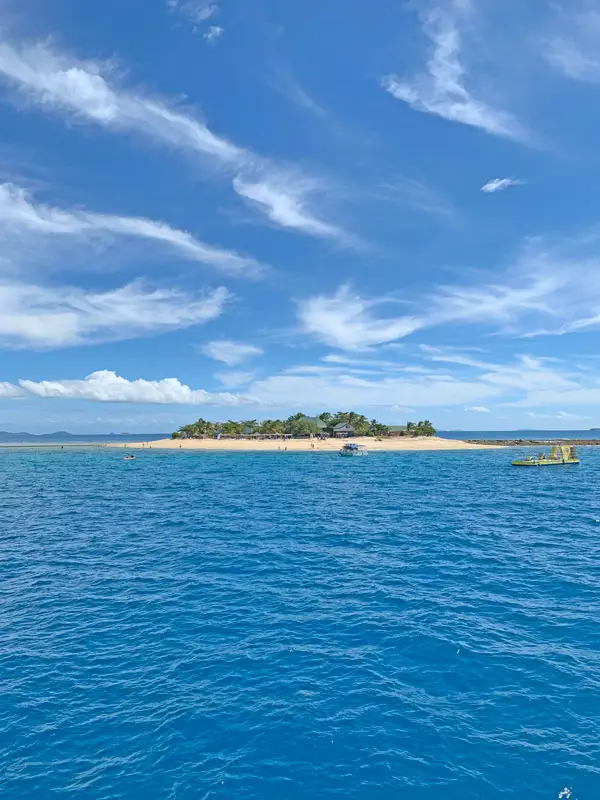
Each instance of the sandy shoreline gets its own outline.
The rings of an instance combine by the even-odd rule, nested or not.
[[[438,437],[402,437],[378,440],[370,437],[356,437],[350,440],[330,439],[322,441],[305,439],[295,440],[267,440],[263,441],[245,440],[188,439],[180,440],[168,439],[146,442],[113,443],[106,446],[119,448],[134,449],[204,450],[219,451],[244,451],[333,452],[337,452],[346,441],[350,441],[365,445],[371,451],[441,451],[491,449],[495,445],[481,445],[458,440],[445,439]]]

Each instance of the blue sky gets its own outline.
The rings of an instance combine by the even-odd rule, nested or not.
[[[600,92],[600,1],[526,2],[519,0],[381,0],[366,11],[363,3],[281,2],[274,0],[135,0],[80,4],[80,0],[4,0],[0,13],[0,429],[163,432],[196,418],[257,418],[352,408],[391,423],[428,416],[440,427],[465,429],[584,428],[599,424],[600,218],[596,106]]]

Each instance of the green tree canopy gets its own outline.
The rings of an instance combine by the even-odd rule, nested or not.
[[[216,423],[199,418],[196,422],[181,426],[172,436],[178,438],[214,437],[218,433],[231,436],[237,436],[250,432],[257,432],[269,435],[281,435],[285,433],[294,436],[303,436],[322,433],[314,418],[307,417],[304,413],[299,412],[290,416],[284,421],[276,419],[267,419],[260,423],[256,419],[239,421],[229,420],[225,422]],[[387,435],[390,428],[374,419],[369,421],[365,416],[352,411],[340,411],[335,414],[324,412],[317,417],[324,422],[329,432],[339,423],[348,423],[354,427],[356,435],[361,436]],[[436,431],[429,419],[417,422],[407,421],[407,433],[420,436],[434,436]]]
[[[263,421],[260,427],[258,432],[263,434],[274,435],[281,435],[285,433],[285,423],[281,420],[273,419],[275,420],[268,419]]]
[[[244,429],[244,425],[243,423],[230,420],[226,421],[228,422],[220,423],[218,426],[222,435],[233,436],[241,435]]]
[[[386,425],[379,422],[375,419],[372,419],[369,423],[369,434],[373,436],[385,435],[389,434],[389,429]]]
[[[286,424],[286,433],[289,433],[293,436],[304,436],[321,433],[320,432],[319,428],[315,422],[303,415],[299,418],[294,420],[288,424]]]

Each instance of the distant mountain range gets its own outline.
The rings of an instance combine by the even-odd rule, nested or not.
[[[59,443],[90,442],[129,441],[143,441],[156,440],[164,438],[169,438],[171,434],[147,434],[141,433],[131,434],[125,433],[117,434],[113,433],[105,434],[74,434],[64,431],[60,431],[43,434],[33,434],[26,432],[14,432],[0,431],[0,444],[34,443],[35,442],[44,443],[61,442]]]

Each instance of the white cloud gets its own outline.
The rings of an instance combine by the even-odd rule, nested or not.
[[[295,105],[312,113],[319,118],[324,119],[329,117],[328,112],[318,104],[314,98],[307,92],[288,69],[282,65],[278,65],[274,72],[268,79],[270,86]]]
[[[234,180],[233,186],[237,194],[249,201],[254,206],[262,209],[271,221],[284,228],[295,229],[317,237],[344,239],[345,235],[340,229],[320,220],[308,211],[305,205],[309,197],[318,188],[312,183],[299,184],[284,178],[280,181],[272,180],[249,180],[238,175]]]
[[[0,229],[21,231],[26,230],[42,235],[60,235],[89,236],[106,233],[140,238],[162,244],[175,250],[185,258],[211,265],[230,273],[244,273],[250,276],[259,274],[261,267],[255,260],[238,254],[232,251],[211,246],[200,241],[187,232],[175,229],[164,223],[142,218],[120,216],[79,211],[67,211],[46,205],[36,204],[25,190],[12,184],[0,184]]]
[[[169,11],[178,13],[195,26],[200,25],[216,15],[219,9],[218,4],[209,0],[167,0],[166,5]]]
[[[589,419],[589,417],[562,411],[557,412],[559,413],[546,413],[526,412],[526,415],[531,418],[537,419],[558,420],[564,421],[567,420],[582,420]]]
[[[81,62],[62,54],[56,53],[43,44],[18,49],[5,41],[0,44],[0,75],[36,102],[51,109],[73,113],[81,118],[115,130],[132,130],[176,147],[189,149],[234,165],[247,157],[244,151],[224,138],[215,135],[202,123],[192,117],[176,111],[159,101],[137,94],[114,89],[103,75],[108,67],[89,61]]]
[[[14,283],[0,285],[0,345],[17,347],[54,348],[85,344],[101,341],[126,339],[193,326],[210,321],[221,314],[230,295],[226,289],[221,287],[204,296],[191,295],[174,289],[147,289],[135,283],[111,290],[93,292],[66,286],[46,287]]]
[[[491,407],[509,409],[523,409],[523,416],[561,421],[568,425],[593,413],[600,403],[600,383],[593,373],[550,359],[522,355],[505,364],[461,361],[459,353],[455,353],[456,362],[450,371],[444,373],[423,367],[419,373],[394,374],[382,367],[379,372],[362,375],[349,370],[325,368],[321,365],[291,368],[263,379],[253,380],[250,373],[227,372],[216,376],[226,388],[244,387],[244,394],[216,393],[191,389],[176,379],[128,381],[111,371],[96,372],[82,380],[19,381],[19,386],[0,384],[0,393],[13,397],[32,395],[43,398],[86,399],[107,402],[249,405],[282,409],[311,410],[350,407],[363,410],[374,409],[376,414],[385,420],[386,412],[422,416],[430,409],[455,408],[474,413],[489,414]],[[424,351],[426,358],[433,357],[436,351]],[[571,410],[583,406],[581,415]]]
[[[209,393],[202,389],[194,390],[173,377],[160,380],[149,380],[139,379],[131,381],[117,375],[114,371],[103,370],[92,373],[83,380],[32,381],[28,380],[19,381],[21,388],[29,394],[42,398],[51,398],[85,400],[100,402],[199,405],[222,405],[239,406],[249,401],[245,398],[227,393]]]
[[[0,398],[18,398],[22,397],[23,393],[21,389],[13,384],[4,381],[0,381]]]
[[[61,112],[117,132],[133,132],[165,145],[201,156],[208,167],[218,166],[237,175],[243,196],[254,195],[257,204],[273,222],[312,235],[339,235],[338,229],[316,218],[308,208],[309,195],[314,188],[312,183],[276,166],[247,149],[237,146],[224,137],[215,134],[203,123],[190,114],[183,113],[152,97],[115,88],[104,75],[111,71],[108,66],[89,61],[79,61],[67,55],[55,52],[45,44],[18,48],[5,41],[0,43],[0,79],[19,90],[22,94],[42,107]]]
[[[600,10],[589,7],[578,6],[574,3],[558,11],[551,34],[542,41],[542,53],[553,68],[568,78],[582,82],[595,83],[600,82]]]
[[[385,319],[374,319],[371,310],[377,301],[366,301],[345,285],[332,296],[319,295],[299,303],[299,317],[304,331],[315,336],[327,344],[347,350],[358,350],[402,338],[417,330],[424,325],[417,317],[405,317]]]
[[[504,404],[511,407],[548,408],[570,406],[594,406],[600,403],[600,390],[589,371],[579,369],[565,370],[563,365],[554,359],[537,357],[530,355],[518,355],[511,364],[503,364],[484,362],[457,353],[447,352],[440,348],[421,348],[425,355],[433,361],[444,361],[469,370],[469,376],[473,379],[473,369],[477,374],[477,381],[486,385],[494,387],[498,390],[498,397],[502,396]],[[553,419],[567,419],[569,413],[563,411],[550,414]],[[548,412],[543,411],[543,415],[548,417]]]
[[[505,189],[516,186],[523,185],[524,181],[512,178],[496,178],[488,181],[481,187],[481,191],[485,193],[494,193],[505,190]]]
[[[411,80],[404,80],[394,75],[386,76],[382,81],[382,87],[397,99],[406,103],[415,110],[439,116],[445,119],[478,128],[490,134],[517,140],[526,138],[518,121],[509,113],[499,110],[484,101],[476,99],[466,86],[466,70],[461,60],[461,37],[455,19],[461,11],[468,10],[467,4],[453,3],[452,8],[436,9],[423,17],[423,31],[433,44],[433,53],[427,64],[427,71]]]
[[[395,177],[390,180],[381,183],[373,195],[375,198],[397,203],[414,210],[435,215],[448,221],[455,221],[458,217],[457,211],[447,199],[435,188],[421,181],[403,177]]]
[[[248,389],[249,393],[274,406],[289,408],[360,408],[384,406],[393,409],[412,407],[421,409],[457,405],[498,397],[503,392],[500,388],[486,384],[481,381],[431,375],[412,378],[384,377],[371,378],[336,374],[278,375],[254,382]]]
[[[343,286],[332,296],[320,295],[299,302],[299,318],[303,331],[316,337],[325,343],[346,350],[359,350],[395,341],[422,329],[453,323],[493,325],[508,325],[516,323],[523,315],[539,314],[552,314],[554,310],[549,301],[563,285],[558,276],[551,274],[522,278],[513,284],[484,284],[480,286],[453,286],[439,287],[414,303],[419,307],[419,314],[377,319],[373,310],[382,303],[381,299],[365,300],[347,286]]]
[[[255,378],[255,372],[250,372],[233,371],[231,372],[224,372],[215,374],[216,379],[227,389],[236,388],[247,385]]]
[[[236,342],[228,340],[217,340],[208,343],[202,347],[202,352],[210,358],[224,363],[231,367],[262,354],[263,350],[259,347],[241,342]]]
[[[210,43],[214,43],[223,35],[225,31],[223,27],[219,26],[210,26],[207,31],[203,34],[203,38]]]

